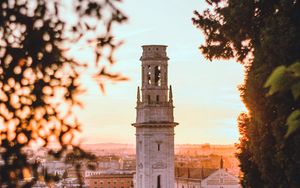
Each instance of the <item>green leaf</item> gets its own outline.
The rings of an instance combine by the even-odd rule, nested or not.
[[[288,129],[286,135],[285,133],[285,138],[287,138],[292,134],[298,130],[300,126],[300,110],[294,110],[289,116],[287,119],[287,120],[286,124],[288,125]]]
[[[293,73],[295,75],[293,76],[300,77],[300,62],[295,62],[297,63],[294,63],[287,68],[288,71]]]
[[[267,95],[271,95],[275,93],[284,89],[285,87],[286,82],[284,81],[287,79],[286,72],[286,67],[282,65],[280,66],[279,66],[274,70],[273,71],[269,77],[264,85],[265,88],[270,88],[268,93],[267,94]]]
[[[298,82],[292,85],[291,89],[294,99],[297,100],[299,98],[300,94],[300,83],[298,80]]]

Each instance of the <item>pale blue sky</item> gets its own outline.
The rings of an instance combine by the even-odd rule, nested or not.
[[[238,134],[236,122],[238,114],[245,109],[240,99],[237,85],[243,83],[243,67],[234,61],[208,62],[197,48],[204,42],[204,35],[193,26],[191,20],[194,10],[204,10],[207,5],[202,0],[170,0],[166,1],[158,0],[126,0],[119,6],[128,15],[129,19],[128,23],[116,27],[114,31],[118,39],[124,39],[125,44],[116,52],[118,63],[111,68],[115,71],[121,72],[130,78],[128,82],[114,83],[106,82],[106,95],[101,94],[96,84],[91,81],[86,81],[90,88],[87,94],[81,97],[85,104],[85,109],[79,115],[82,123],[84,141],[88,143],[112,142],[135,143],[135,129],[131,125],[135,120],[136,89],[140,82],[140,64],[139,59],[142,52],[141,45],[154,44],[161,44],[168,45],[167,53],[170,59],[169,64],[169,82],[173,87],[173,91],[175,107],[175,120],[180,124],[175,130],[176,134],[175,142],[179,144],[190,143],[199,144],[203,143],[230,144],[238,141]]]

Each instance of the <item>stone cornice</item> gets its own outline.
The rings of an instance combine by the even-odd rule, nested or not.
[[[133,123],[132,126],[137,127],[174,127],[178,125],[180,123],[174,122],[147,122],[143,123]]]
[[[159,61],[163,60],[167,61],[170,59],[167,57],[158,56],[156,57],[141,57],[140,60],[143,61]]]

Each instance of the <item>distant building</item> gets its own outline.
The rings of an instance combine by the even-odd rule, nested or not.
[[[136,160],[134,159],[123,159],[122,168],[122,169],[127,170],[136,170]]]
[[[121,165],[122,161],[120,158],[121,157],[113,156],[101,156],[103,157],[99,157],[97,160],[98,165],[98,169],[121,169],[122,163]]]
[[[241,188],[241,186],[239,182],[239,178],[231,174],[224,169],[223,168],[223,160],[221,157],[220,165],[220,169],[214,172],[206,178],[201,182],[201,188]]]
[[[47,170],[47,173],[54,175],[62,175],[67,168],[71,168],[72,165],[68,164],[64,163],[66,162],[60,161],[47,161],[43,163],[42,162],[42,166],[43,170]]]
[[[69,178],[78,178],[78,174],[81,178],[84,178],[85,177],[85,173],[86,169],[83,165],[80,169],[76,169],[75,167],[70,167],[67,169],[66,170],[66,176]]]
[[[55,187],[58,188],[87,188],[87,186],[85,185],[81,185],[79,180],[76,178],[67,178],[60,181],[60,182],[55,184]]]
[[[201,188],[201,181],[205,178],[207,177],[215,171],[218,169],[202,168],[186,168],[176,167],[175,170],[175,188]]]
[[[85,180],[85,184],[90,188],[132,188],[133,186],[133,173],[129,174],[100,174],[86,177]]]
[[[224,169],[219,169],[206,178],[201,182],[201,188],[241,188],[241,186],[239,182],[239,178],[236,177],[228,172]]]

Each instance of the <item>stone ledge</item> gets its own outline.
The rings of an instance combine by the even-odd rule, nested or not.
[[[133,123],[132,126],[137,127],[174,127],[178,125],[180,123],[174,122],[149,122],[145,123]]]

